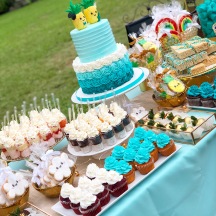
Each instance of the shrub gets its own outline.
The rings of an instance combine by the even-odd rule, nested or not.
[[[9,11],[10,7],[12,6],[15,0],[0,0],[0,14],[2,14]]]

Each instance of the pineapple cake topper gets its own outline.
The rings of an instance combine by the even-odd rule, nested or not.
[[[84,11],[83,11],[88,23],[92,24],[100,21],[100,15],[97,10],[96,3],[95,5],[95,0],[82,0],[81,6],[82,5],[84,9]]]
[[[81,5],[79,4],[73,4],[72,0],[71,2],[70,0],[70,5],[68,9],[65,11],[68,12],[68,18],[71,18],[74,25],[76,29],[81,30],[87,27],[87,22],[85,17],[82,11],[81,10]]]

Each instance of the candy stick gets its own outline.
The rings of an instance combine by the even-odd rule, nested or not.
[[[74,104],[72,104],[72,110],[73,120],[75,120],[75,115]]]
[[[59,98],[56,98],[56,101],[57,107],[60,111],[61,110],[60,107],[60,103]]]
[[[51,101],[48,101],[48,102],[50,109],[51,110],[52,110],[52,106]]]
[[[12,121],[14,121],[14,114],[12,114],[11,117]]]
[[[9,125],[10,120],[9,115],[9,111],[6,112],[7,125]]]
[[[30,109],[31,111],[34,110],[34,107],[32,103],[30,105]]]
[[[4,119],[4,126],[6,126],[6,122],[7,118],[5,114]]]
[[[50,109],[49,107],[49,103],[47,99],[45,99],[45,103],[47,108]]]
[[[24,115],[26,115],[26,101],[23,101],[23,103],[22,107]]]
[[[45,94],[45,101],[48,100],[48,96],[49,95]]]
[[[34,109],[37,110],[37,97],[34,97],[33,100]]]
[[[78,104],[74,105],[76,106],[77,113],[77,117],[80,113],[79,106]]]
[[[81,100],[81,104],[79,105],[81,105],[80,109],[80,113],[83,113],[83,107],[82,98],[80,96]]]
[[[56,108],[56,102],[54,93],[51,93],[52,100],[55,108]]]
[[[41,112],[41,110],[40,106],[37,106],[38,113],[39,112]]]
[[[71,108],[69,106],[68,110],[69,122],[71,122]]]
[[[14,110],[14,112],[15,120],[18,121],[17,114],[17,109],[15,105]]]
[[[41,98],[42,107],[44,110],[45,106],[44,98]]]

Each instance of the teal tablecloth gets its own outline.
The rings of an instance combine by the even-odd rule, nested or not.
[[[102,215],[105,216],[216,216],[216,129],[215,129],[195,146],[189,145],[185,145],[168,161],[159,168],[147,178],[112,206],[105,211]]]

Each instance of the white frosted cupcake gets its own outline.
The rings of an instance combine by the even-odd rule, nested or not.
[[[82,199],[84,195],[83,191],[80,188],[76,187],[78,188],[73,188],[69,197],[71,203],[70,206],[76,214],[81,215],[82,213],[80,211],[80,205],[81,199]]]
[[[92,127],[88,130],[87,135],[88,133],[88,140],[90,145],[92,145],[92,150],[95,151],[99,151],[103,149],[104,147],[104,145],[103,145],[101,136],[99,132],[96,128]]]
[[[95,179],[97,173],[99,169],[99,167],[94,163],[92,163],[88,165],[86,171],[86,176],[90,179],[92,180]]]
[[[77,131],[76,135],[77,141],[78,144],[80,148],[83,153],[87,153],[91,151],[92,149],[93,148],[89,145],[88,140],[88,136],[86,132],[82,131]]]
[[[64,183],[62,186],[59,199],[61,204],[62,204],[63,207],[67,209],[71,209],[71,202],[69,198],[71,193],[72,193],[73,188],[74,188],[71,184],[67,183]]]

